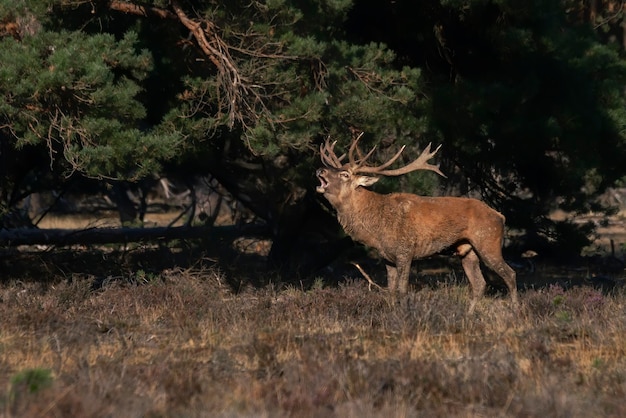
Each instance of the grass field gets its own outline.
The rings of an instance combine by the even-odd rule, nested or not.
[[[626,417],[626,293],[623,289],[608,293],[586,286],[565,289],[555,284],[521,292],[521,309],[513,313],[506,295],[490,295],[480,303],[474,316],[466,316],[470,290],[463,279],[440,281],[437,285],[422,287],[394,300],[356,275],[336,283],[320,277],[308,288],[270,283],[234,289],[220,270],[200,264],[189,270],[173,268],[154,275],[136,267],[120,277],[103,279],[95,287],[93,277],[74,274],[66,264],[61,275],[55,265],[45,265],[50,273],[41,279],[11,277],[0,280],[0,416],[9,417],[374,417],[477,417]]]

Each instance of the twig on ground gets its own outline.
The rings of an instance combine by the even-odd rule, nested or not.
[[[363,269],[358,263],[354,262],[350,263],[353,264],[360,272],[369,283],[368,289],[371,291],[372,286],[373,286],[381,290],[383,290],[383,288],[374,282],[371,278]]]

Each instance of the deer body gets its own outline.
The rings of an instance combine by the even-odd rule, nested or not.
[[[355,162],[353,155],[357,139],[350,148],[350,163],[340,165],[341,157],[336,157],[329,143],[322,150],[322,160],[330,165],[316,171],[321,183],[317,189],[337,211],[338,220],[348,235],[358,242],[376,249],[386,261],[389,291],[404,293],[408,290],[409,275],[412,260],[429,256],[449,248],[454,248],[462,259],[462,265],[472,287],[473,295],[469,310],[473,311],[478,300],[483,296],[486,284],[480,268],[480,261],[500,276],[508,287],[513,303],[517,304],[516,274],[505,262],[501,254],[504,232],[504,216],[479,200],[459,197],[427,197],[406,193],[381,194],[370,191],[366,187],[376,182],[379,177],[361,176],[362,172],[386,175],[396,175],[417,169],[428,169],[442,174],[437,167],[425,163],[435,152],[429,154],[430,146],[407,169],[385,170],[402,152],[381,167],[363,167],[362,165],[372,152]]]

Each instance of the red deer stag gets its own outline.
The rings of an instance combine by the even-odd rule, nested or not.
[[[503,260],[502,251],[505,217],[477,199],[457,197],[427,197],[404,193],[379,194],[366,189],[379,180],[379,176],[397,176],[417,170],[431,170],[445,177],[438,166],[427,163],[441,147],[432,152],[430,143],[417,159],[403,167],[395,169],[388,168],[399,158],[405,147],[401,148],[388,162],[376,167],[365,165],[375,148],[364,156],[357,146],[362,134],[351,142],[348,153],[348,163],[342,164],[345,154],[339,157],[333,152],[336,141],[331,144],[328,138],[320,148],[322,161],[325,167],[317,170],[316,174],[320,182],[317,191],[323,195],[337,211],[338,220],[348,235],[357,241],[376,249],[386,261],[388,289],[393,292],[407,293],[412,260],[429,256],[448,248],[455,248],[462,261],[463,268],[470,282],[473,295],[468,312],[473,312],[478,301],[484,294],[486,283],[480,268],[480,261],[500,276],[507,285],[514,307],[518,304],[515,271]]]

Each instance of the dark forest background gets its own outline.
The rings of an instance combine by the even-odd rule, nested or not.
[[[202,178],[244,207],[254,225],[263,225],[272,243],[269,260],[283,269],[302,268],[302,254],[321,253],[307,268],[312,271],[350,243],[343,236],[327,206],[315,195],[315,170],[320,164],[318,146],[329,136],[339,141],[339,149],[363,131],[363,147],[378,146],[381,162],[406,144],[406,162],[431,142],[444,145],[436,157],[448,179],[420,172],[380,183],[379,191],[403,190],[417,193],[467,195],[483,199],[506,216],[509,227],[519,232],[513,246],[556,256],[576,255],[587,243],[592,226],[548,216],[558,210],[573,214],[612,210],[597,198],[609,188],[622,186],[626,172],[626,37],[623,2],[595,0],[425,0],[377,0],[157,1],[0,0],[0,231],[37,227],[37,220],[29,215],[29,197],[46,193],[57,197],[50,205],[58,204],[62,196],[107,194],[119,208],[124,225],[140,226],[145,208],[127,198],[130,191],[141,194],[167,180],[192,190]],[[189,225],[213,224],[215,216],[202,217],[188,215]]]

